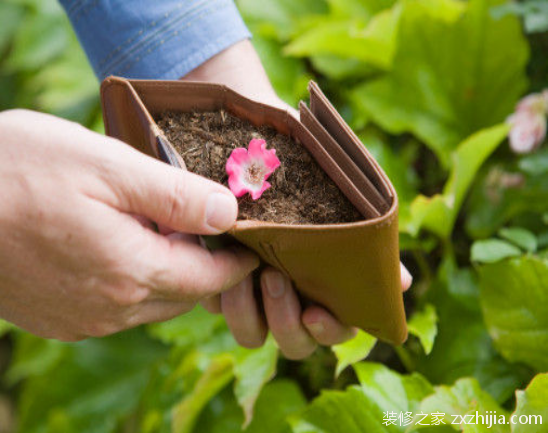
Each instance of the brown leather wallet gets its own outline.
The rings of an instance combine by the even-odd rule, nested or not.
[[[320,225],[291,225],[247,220],[237,221],[229,233],[239,241],[258,253],[263,260],[286,274],[293,280],[298,291],[306,297],[326,307],[343,323],[361,328],[380,339],[396,344],[406,341],[407,333],[400,276],[397,205],[397,195],[388,178],[371,155],[314,82],[309,84],[310,108],[300,103],[300,121],[286,111],[251,100],[223,85],[207,83],[175,81],[133,80],[109,77],[102,83],[101,92],[106,133],[123,141],[143,152],[180,168],[185,168],[184,161],[164,137],[153,119],[166,111],[214,111],[222,108],[257,125],[268,125],[291,137],[306,148],[323,169],[364,217],[362,222]]]

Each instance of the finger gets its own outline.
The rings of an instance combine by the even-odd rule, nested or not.
[[[236,285],[260,265],[258,257],[247,249],[235,247],[210,251],[194,243],[178,239],[179,234],[174,234],[164,237],[155,234],[157,238],[156,248],[148,252],[153,263],[149,275],[147,287],[151,287],[152,296],[172,300],[198,302],[215,295]]]
[[[342,343],[350,339],[355,335],[355,331],[353,328],[346,326],[341,323],[326,310],[318,306],[311,306],[306,309],[302,316],[302,321],[307,330],[318,343],[325,346],[330,346]]]
[[[152,301],[146,301],[132,308],[126,321],[125,328],[126,329],[132,328],[143,324],[167,321],[187,312],[193,308],[194,304],[183,302],[173,302],[157,300]]]
[[[173,230],[196,234],[217,234],[225,231],[232,227],[236,220],[238,209],[236,198],[228,189],[219,184],[187,171],[180,170],[141,154],[127,151],[122,157],[118,156],[116,160],[118,170],[110,170],[107,174],[108,185],[112,192],[108,197],[112,205],[123,211],[139,214]]]
[[[295,292],[289,279],[271,267],[263,272],[261,279],[264,306],[269,329],[277,342],[282,353],[289,359],[302,359],[307,357],[313,353],[316,348],[316,343],[308,333],[301,321],[301,308],[299,300]]]
[[[206,298],[205,299],[201,301],[202,306],[210,313],[213,314],[219,314],[222,312],[221,305],[221,299],[220,295],[213,295],[213,296]]]
[[[237,342],[242,346],[248,348],[255,348],[259,347],[263,344],[267,334],[267,329],[254,294],[252,277],[249,276],[240,283],[231,289],[221,294],[221,307],[228,326]]]
[[[401,271],[401,275],[402,289],[404,292],[408,290],[412,284],[413,278],[412,276],[405,266],[401,263],[400,262]]]

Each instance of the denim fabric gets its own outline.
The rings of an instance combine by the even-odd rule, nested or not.
[[[96,74],[100,80],[110,75],[144,79],[177,79],[189,72],[211,57],[250,35],[232,0],[60,0],[68,15],[93,67]]]

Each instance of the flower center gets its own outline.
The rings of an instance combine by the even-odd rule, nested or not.
[[[264,180],[264,167],[259,164],[255,163],[253,163],[247,168],[246,173],[246,181],[251,184],[261,184]]]

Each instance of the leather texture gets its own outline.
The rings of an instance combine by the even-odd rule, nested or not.
[[[322,168],[364,217],[361,222],[321,225],[293,225],[254,221],[238,221],[228,233],[259,254],[263,260],[288,275],[303,296],[326,307],[343,323],[358,327],[383,340],[395,344],[400,344],[408,338],[400,279],[397,203],[397,195],[388,178],[371,155],[314,82],[309,83],[310,107],[300,103],[300,121],[286,111],[251,100],[222,85],[195,82],[142,80],[129,80],[111,76],[102,83],[101,92],[106,132],[143,152],[184,170],[184,162],[159,129],[154,119],[166,111],[214,111],[222,108],[257,125],[268,125],[291,137],[306,148]]]

